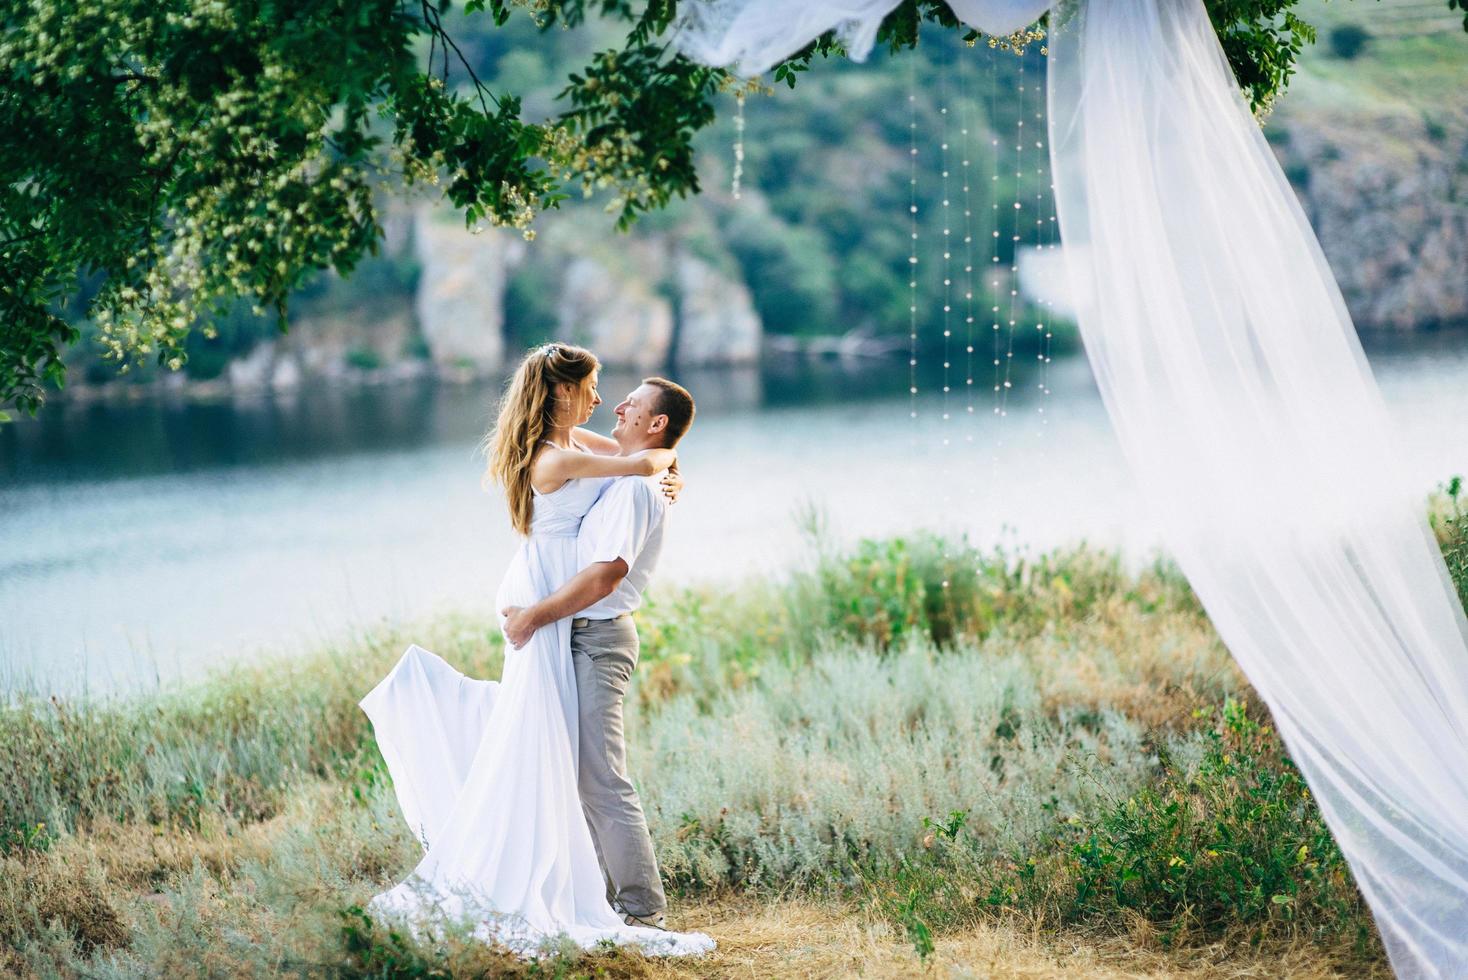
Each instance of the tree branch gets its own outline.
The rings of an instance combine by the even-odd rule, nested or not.
[[[427,0],[422,0],[422,8],[431,32],[439,38],[445,46],[445,79],[447,74],[447,50],[451,49],[458,59],[473,83],[482,108],[487,115],[492,114],[484,96],[495,103],[496,108],[502,108],[500,100],[483,84],[456,43],[442,26],[438,8]]]
[[[7,250],[13,246],[30,240],[40,236],[44,233],[44,228],[36,228],[27,233],[16,236],[4,241],[0,241],[0,250]]]

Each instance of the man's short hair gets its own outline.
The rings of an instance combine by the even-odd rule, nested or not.
[[[652,413],[666,415],[669,421],[664,431],[664,448],[673,448],[687,432],[692,423],[695,413],[695,403],[690,393],[681,385],[662,377],[643,378],[642,384],[659,388],[659,393],[656,403],[651,408]]]

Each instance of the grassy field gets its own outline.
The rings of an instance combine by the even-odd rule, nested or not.
[[[1129,574],[1113,557],[1082,549],[1026,560],[922,536],[834,551],[816,545],[809,565],[778,585],[664,595],[639,618],[645,645],[629,713],[630,752],[672,896],[675,925],[714,933],[721,948],[705,961],[653,962],[631,953],[554,954],[527,964],[458,936],[423,945],[381,929],[359,911],[369,896],[410,869],[419,850],[402,821],[357,700],[413,639],[475,675],[497,675],[501,648],[490,624],[465,617],[363,638],[297,661],[234,669],[205,684],[122,705],[30,701],[0,708],[0,973],[48,976],[734,976],[946,973],[1025,976],[1388,976],[1384,956],[1347,869],[1268,721],[1179,575],[1164,567]],[[1433,518],[1459,586],[1468,591],[1468,524],[1456,495],[1436,503]]]

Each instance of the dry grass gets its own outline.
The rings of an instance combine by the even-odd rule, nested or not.
[[[677,927],[705,931],[717,938],[719,949],[702,960],[648,962],[645,976],[652,978],[722,978],[738,980],[761,978],[908,977],[1079,978],[1186,978],[1190,980],[1233,978],[1317,978],[1390,976],[1386,968],[1343,971],[1341,958],[1310,944],[1276,945],[1259,950],[1238,942],[1219,942],[1178,951],[1162,949],[1142,923],[1134,932],[1107,939],[1083,933],[1054,933],[1020,921],[992,920],[943,937],[925,965],[891,924],[856,907],[790,897],[757,904],[746,898],[734,897],[675,908]]]
[[[1047,709],[1053,712],[1066,708],[1119,711],[1146,729],[1171,729],[1192,718],[1197,709],[1212,709],[1223,697],[1247,690],[1247,682],[1213,629],[1193,611],[1168,610],[1148,612],[1120,599],[1112,599],[1083,622],[1067,625],[1063,638],[1049,644],[1019,646],[1021,651],[1036,651],[1034,662]]]

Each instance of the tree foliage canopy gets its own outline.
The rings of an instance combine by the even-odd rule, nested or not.
[[[619,225],[699,189],[692,139],[715,119],[714,97],[740,82],[724,71],[694,64],[669,47],[677,0],[467,0],[463,12],[503,25],[510,16],[534,18],[542,30],[576,28],[592,15],[625,24],[625,40],[567,77],[555,118],[527,122],[517,95],[484,86],[442,22],[452,0],[91,0],[87,3],[0,0],[0,399],[34,413],[48,384],[61,385],[63,349],[79,335],[62,310],[83,276],[101,283],[86,307],[111,355],[122,362],[149,357],[177,368],[190,330],[211,331],[210,319],[238,296],[275,310],[284,329],[287,297],[308,278],[328,267],[347,275],[381,240],[374,187],[437,184],[470,225],[487,223],[529,230],[535,215],[579,189],[612,188]],[[1206,0],[1234,72],[1256,108],[1281,92],[1313,29],[1291,12],[1298,0]],[[904,0],[883,23],[878,39],[894,51],[915,46],[922,21],[967,32],[941,0]],[[819,58],[843,54],[835,37],[826,35],[775,69],[774,78],[790,85]]]

